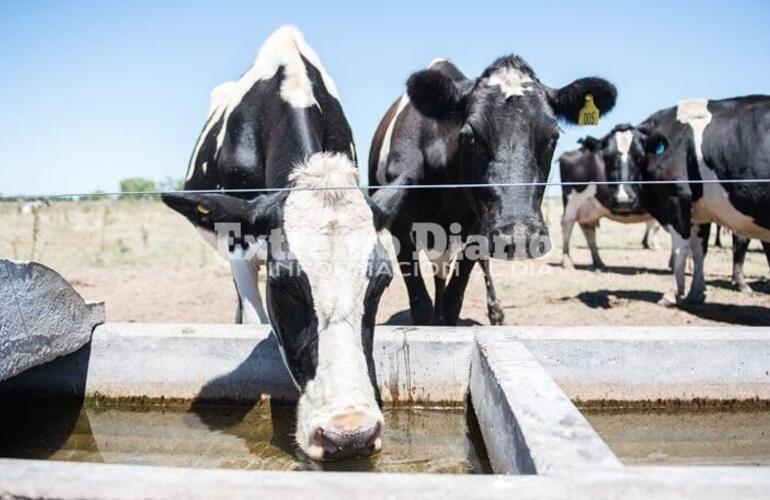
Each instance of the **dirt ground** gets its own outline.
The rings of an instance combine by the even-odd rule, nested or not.
[[[17,203],[0,203],[0,257],[21,260],[37,260],[57,270],[75,286],[88,301],[105,301],[109,322],[157,322],[228,323],[233,321],[236,298],[228,264],[208,246],[189,223],[157,202],[103,201],[99,202],[61,202],[40,209],[39,213],[22,213]],[[745,266],[746,279],[756,291],[753,295],[737,293],[730,284],[731,264],[730,236],[722,238],[728,248],[711,247],[706,260],[707,304],[685,309],[666,309],[655,303],[673,287],[673,279],[667,267],[670,244],[666,233],[659,233],[660,250],[643,250],[640,244],[645,226],[603,222],[598,234],[600,253],[609,270],[598,273],[589,268],[590,257],[580,230],[573,231],[572,250],[576,270],[561,269],[561,200],[546,200],[546,212],[554,249],[543,258],[532,261],[513,262],[493,261],[492,270],[508,324],[531,325],[680,325],[717,324],[770,325],[770,287],[768,265],[758,243],[753,241]],[[397,276],[382,298],[378,318],[379,323],[408,323],[408,304],[403,281]],[[477,268],[471,278],[461,316],[465,323],[488,324],[483,277]]]

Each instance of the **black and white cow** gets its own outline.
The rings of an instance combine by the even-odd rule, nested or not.
[[[563,241],[563,266],[569,268],[574,266],[570,253],[570,238],[575,222],[579,223],[590,249],[593,267],[604,270],[605,266],[600,257],[596,242],[596,230],[601,219],[605,218],[622,223],[645,223],[646,227],[642,243],[645,248],[656,248],[655,235],[660,228],[651,215],[644,211],[637,199],[639,195],[627,185],[632,180],[628,163],[632,155],[644,155],[639,134],[631,125],[623,124],[617,126],[601,140],[588,136],[582,140],[580,149],[566,152],[559,158],[561,181],[567,183],[585,183],[585,185],[562,185],[562,195],[564,210],[561,222]],[[600,184],[607,181],[621,184]]]
[[[237,81],[215,90],[210,116],[193,153],[185,189],[196,190],[275,188],[291,187],[297,190],[235,196],[222,193],[187,193],[163,195],[163,201],[213,238],[218,230],[220,243],[232,251],[231,259],[237,290],[243,304],[243,320],[249,320],[248,306],[257,320],[261,304],[257,289],[258,261],[267,262],[266,308],[286,365],[300,393],[297,409],[296,441],[311,459],[335,458],[352,454],[367,454],[380,448],[383,421],[372,353],[374,321],[379,300],[392,275],[388,256],[376,234],[388,216],[359,190],[352,137],[332,80],[297,29],[287,26],[272,34],[262,47],[253,66]],[[401,189],[377,195],[386,208],[400,196]],[[324,190],[335,186],[348,189]]]
[[[662,306],[684,303],[702,303],[705,298],[705,280],[703,270],[705,250],[704,238],[708,237],[709,223],[717,223],[744,237],[770,241],[770,183],[729,183],[720,181],[770,179],[770,96],[755,95],[721,100],[692,99],[680,102],[677,106],[658,111],[637,127],[643,138],[645,155],[632,163],[633,175],[638,175],[643,180],[672,182],[667,184],[647,184],[637,188],[644,208],[672,233],[675,256],[674,272],[676,289],[674,296],[666,295],[661,301]],[[690,291],[685,297],[685,261],[691,251],[693,256],[694,270]],[[717,181],[704,184],[684,184],[689,180]],[[770,260],[770,245],[764,245],[765,251]]]
[[[373,138],[369,161],[370,185],[387,185],[405,173],[413,183],[434,184],[468,183],[479,184],[544,182],[548,177],[552,157],[559,135],[558,118],[576,122],[587,95],[592,94],[599,109],[607,113],[614,105],[617,91],[609,82],[598,78],[580,79],[562,88],[551,88],[539,81],[531,67],[519,56],[506,56],[494,62],[478,78],[468,79],[451,63],[442,59],[435,60],[428,69],[412,74],[407,83],[407,91],[386,112]],[[399,243],[398,259],[408,292],[413,322],[417,324],[438,323],[452,325],[457,322],[469,276],[477,259],[486,264],[487,257],[514,258],[532,258],[546,253],[551,246],[541,209],[544,186],[491,186],[479,188],[411,190],[398,214],[394,214],[391,232]],[[449,234],[459,234],[461,242],[428,255],[440,271],[434,275],[436,293],[433,305],[422,278],[417,272],[417,253],[422,242],[412,237],[414,223],[433,223]],[[488,252],[476,258],[457,258],[452,276],[447,280],[447,264],[457,257],[475,235],[485,239]]]

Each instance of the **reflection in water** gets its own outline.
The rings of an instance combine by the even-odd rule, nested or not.
[[[370,458],[320,464],[304,460],[293,442],[295,408],[288,406],[261,402],[248,409],[230,406],[197,406],[194,411],[175,408],[145,408],[121,406],[98,409],[88,405],[84,408],[29,404],[12,419],[7,412],[0,441],[0,457],[43,458],[58,460],[216,468],[254,469],[461,473],[487,473],[491,472],[472,413],[465,410],[385,409],[384,451]]]

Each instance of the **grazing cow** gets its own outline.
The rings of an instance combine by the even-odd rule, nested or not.
[[[468,79],[450,62],[438,58],[425,70],[412,74],[407,83],[407,91],[386,112],[373,138],[369,161],[370,185],[387,185],[406,173],[410,182],[428,184],[487,184],[544,182],[548,178],[553,152],[559,136],[558,118],[576,122],[589,93],[602,113],[614,107],[616,89],[608,82],[598,78],[580,79],[562,88],[551,88],[540,82],[531,67],[517,55],[497,59],[476,79]],[[414,324],[457,324],[466,286],[475,261],[489,258],[532,258],[546,253],[551,246],[541,209],[544,186],[481,186],[477,188],[411,190],[400,211],[393,215],[392,233],[399,243],[398,259],[406,285]],[[414,223],[429,223],[439,227],[444,233],[458,235],[460,241],[443,248],[434,248],[428,256],[440,270],[434,276],[436,293],[433,305],[417,267],[417,251],[425,246],[412,232]],[[446,263],[466,253],[471,243],[484,247],[476,258],[458,258],[449,281]]]
[[[617,125],[607,136],[600,140],[589,136],[580,141],[581,147],[577,150],[565,152],[559,159],[561,181],[567,183],[585,182],[585,185],[566,185],[562,187],[564,213],[561,222],[563,241],[563,266],[569,268],[575,267],[569,252],[570,238],[575,222],[579,223],[590,249],[593,267],[604,270],[605,266],[600,257],[596,243],[596,230],[602,217],[622,223],[635,223],[644,222],[646,226],[642,243],[645,248],[656,248],[655,236],[660,227],[651,216],[643,210],[634,191],[624,184],[635,180],[629,176],[628,160],[631,155],[644,155],[639,135],[630,124]],[[622,184],[595,184],[608,181]]]
[[[770,96],[755,95],[721,100],[694,99],[680,102],[677,106],[659,111],[638,126],[638,131],[642,134],[645,154],[641,161],[634,161],[631,166],[634,175],[639,175],[643,180],[671,182],[666,184],[649,184],[638,187],[643,207],[672,233],[675,255],[674,272],[676,289],[674,296],[665,295],[660,304],[668,306],[685,303],[696,304],[705,301],[705,280],[703,272],[705,245],[710,223],[717,223],[744,237],[770,242],[770,183],[732,183],[719,181],[738,181],[770,178]],[[685,261],[691,251],[695,267],[690,292],[685,296]],[[712,181],[704,184],[687,184],[681,181]],[[764,245],[765,251],[770,260],[770,245]]]
[[[253,66],[237,82],[215,89],[212,112],[194,151],[185,188],[198,190],[226,188],[297,188],[268,194],[181,193],[163,195],[163,202],[186,217],[213,240],[214,230],[231,250],[236,287],[242,300],[257,308],[256,259],[267,261],[267,309],[284,361],[300,393],[297,409],[296,441],[311,459],[328,459],[354,454],[367,454],[380,448],[383,421],[372,354],[374,321],[380,297],[391,278],[390,261],[375,232],[387,221],[387,213],[378,207],[395,205],[403,190],[378,193],[378,200],[369,200],[358,188],[358,172],[354,165],[352,137],[333,83],[298,30],[287,26],[274,33],[262,47]]]

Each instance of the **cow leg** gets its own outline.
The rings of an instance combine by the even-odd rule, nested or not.
[[[487,301],[488,317],[491,325],[502,325],[504,322],[504,313],[502,308],[496,297],[496,292],[490,272],[489,259],[480,259],[479,262],[484,275],[485,284],[487,295]]]
[[[721,238],[722,228],[720,225],[716,225],[715,246],[719,248],[722,248],[722,243]]]
[[[711,224],[707,223],[693,227],[690,240],[690,248],[693,258],[693,276],[690,291],[685,299],[688,304],[702,304],[705,300],[705,288],[706,290],[704,267],[704,262],[707,251]]]
[[[658,250],[657,233],[660,228],[659,224],[653,219],[651,219],[645,223],[645,231],[642,243],[643,248],[647,249]]]
[[[565,213],[561,220],[561,224],[563,243],[562,267],[569,269],[573,269],[575,266],[570,254],[570,243],[571,235],[576,219],[565,211]]]
[[[459,318],[465,292],[472,269],[476,262],[475,259],[460,258],[456,263],[455,271],[451,277],[444,293],[444,298],[442,306],[442,316],[443,324],[449,326],[455,326]]]
[[[415,245],[408,230],[394,228],[393,234],[396,238],[398,249],[397,259],[408,294],[413,325],[431,325],[433,310],[430,297],[420,272],[419,263]]]
[[[596,242],[596,226],[587,224],[579,224],[583,232],[591,253],[593,267],[598,270],[603,270],[607,268],[601,259]]]
[[[746,283],[743,272],[743,268],[746,254],[750,243],[750,239],[740,236],[734,232],[732,236],[733,248],[733,260],[732,283],[741,293],[752,293],[753,291],[750,286]]]
[[[765,253],[766,259],[768,263],[768,266],[770,266],[770,241],[762,241],[762,246]]]
[[[673,296],[670,294],[665,294],[658,304],[667,307],[673,307],[679,304],[683,300],[685,287],[685,273],[686,261],[689,254],[690,248],[689,240],[683,238],[672,227],[670,231],[672,238],[673,274],[675,282],[675,291]]]
[[[434,277],[434,287],[435,291],[434,296],[434,301],[431,324],[436,325],[440,325],[441,317],[441,310],[446,283],[446,276],[435,272]]]
[[[263,305],[258,286],[259,263],[254,259],[230,259],[231,270],[236,284],[236,288],[239,298],[239,306],[236,312],[236,322],[239,318],[243,324],[268,324],[268,318]]]
[[[237,301],[234,322],[236,324],[243,324],[243,303],[239,293],[238,292],[237,283],[233,279],[233,284],[235,288]]]

